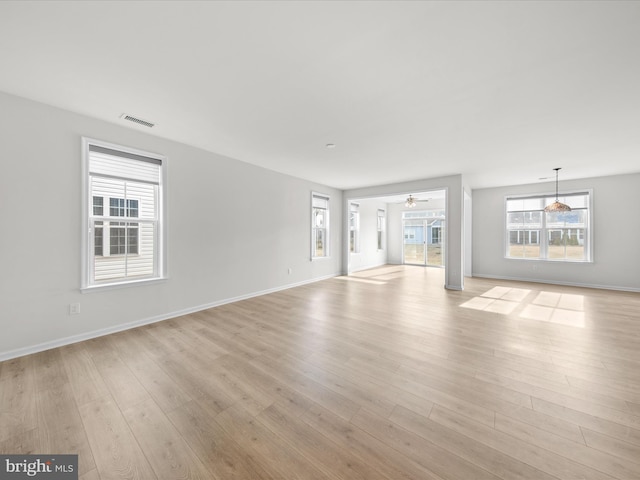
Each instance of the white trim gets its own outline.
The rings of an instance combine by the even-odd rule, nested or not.
[[[80,228],[81,248],[80,252],[81,256],[80,289],[87,287],[90,274],[89,269],[90,263],[88,259],[89,245],[89,201],[88,203],[89,193],[89,147],[91,140],[85,137],[81,137],[81,176],[81,189],[82,193],[81,204],[81,217]],[[93,241],[91,245],[93,249]]]
[[[311,206],[310,215],[311,219],[310,242],[310,259],[312,262],[318,260],[327,259],[331,257],[331,249],[330,245],[331,231],[331,199],[330,195],[314,191],[311,191]],[[315,256],[315,238],[314,234],[316,229],[315,220],[313,216],[314,207],[313,203],[314,197],[322,198],[326,199],[327,203],[325,223],[325,227],[324,229],[326,233],[325,240],[325,247],[326,254],[322,256]]]
[[[81,288],[80,292],[84,294],[87,293],[92,293],[100,291],[117,290],[117,289],[128,288],[136,286],[141,286],[159,283],[163,283],[167,281],[169,277],[157,278],[146,278],[142,279],[130,280],[123,282],[93,285]]]
[[[386,223],[387,225],[386,209],[377,208],[376,225],[376,234],[377,252],[381,252],[385,251],[386,247]],[[380,242],[378,242],[378,234],[380,234]],[[380,219],[382,219],[381,225],[377,225],[380,223]]]
[[[82,216],[81,227],[81,266],[80,289],[82,293],[106,289],[127,287],[132,285],[165,280],[168,276],[167,265],[168,247],[167,243],[166,212],[167,193],[168,189],[166,183],[168,158],[164,155],[99,140],[81,136],[82,153],[81,180],[82,189],[81,212]],[[89,230],[89,196],[90,186],[89,175],[90,145],[102,147],[116,151],[149,158],[159,161],[160,172],[158,186],[159,194],[156,198],[156,205],[157,211],[156,218],[153,222],[157,231],[157,241],[154,246],[155,269],[152,278],[137,280],[111,281],[102,283],[91,283],[93,275],[91,263],[89,259],[89,241],[90,237]],[[109,208],[106,204],[103,208]]]
[[[495,280],[499,280],[518,281],[554,285],[569,286],[583,288],[589,288],[607,290],[631,292],[640,292],[640,288],[627,287],[608,285],[602,285],[581,283],[558,281],[543,279],[537,279],[525,277],[520,277],[500,276],[487,274],[473,273],[472,278],[485,278]]]
[[[360,238],[360,204],[356,202],[349,202],[348,224],[349,226],[347,235],[349,236],[347,240],[350,255],[357,255],[361,253]],[[351,216],[353,213],[355,216],[355,223],[352,231],[351,225]],[[354,232],[353,250],[351,250],[351,232]]]
[[[503,258],[506,260],[526,260],[546,262],[547,261],[571,264],[594,264],[594,247],[593,242],[594,236],[593,219],[595,216],[593,212],[593,189],[577,189],[563,192],[559,197],[568,196],[587,195],[588,201],[586,235],[584,241],[585,252],[586,258],[582,260],[572,260],[565,258],[552,259],[548,258],[534,258],[512,257],[508,256],[509,248],[509,231],[506,226],[509,212],[507,208],[508,200],[515,199],[542,198],[554,197],[556,193],[546,194],[529,194],[505,195],[503,204],[504,208],[503,215]],[[548,232],[544,218],[542,222],[543,227],[539,229],[538,241],[541,248],[541,254],[547,255],[548,243],[548,239],[542,240],[542,231]],[[543,245],[546,249],[543,253]],[[544,214],[544,210],[540,211]]]
[[[464,273],[461,271],[460,286],[452,285],[448,283],[452,275],[450,267],[449,239],[452,238],[449,218],[451,210],[450,206],[451,200],[449,192],[449,187],[444,187],[445,195],[445,212],[444,216],[445,226],[445,239],[444,246],[445,250],[444,255],[445,283],[445,289],[462,291],[464,288]],[[460,237],[461,247],[464,246],[463,231],[464,231],[463,220],[464,201],[461,198],[461,205],[460,230],[461,228]],[[463,248],[461,248],[461,261],[460,268],[463,269],[463,263],[462,258],[463,252]],[[427,261],[427,253],[425,248],[425,265]],[[463,187],[461,191],[465,191]]]
[[[341,272],[328,275],[286,285],[213,302],[201,305],[142,319],[88,332],[30,346],[2,352],[0,352],[0,362],[27,355],[99,337],[149,324],[171,319],[223,305],[264,295],[336,277],[341,275]]]

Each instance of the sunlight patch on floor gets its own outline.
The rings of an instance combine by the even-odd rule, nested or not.
[[[407,275],[403,272],[398,272],[396,273],[391,273],[383,275],[378,275],[374,278],[384,280],[390,280],[404,277]]]
[[[387,283],[386,281],[374,280],[365,278],[361,278],[352,276],[340,276],[338,277],[334,277],[339,280],[358,282],[372,284],[383,285]]]
[[[401,267],[394,266],[390,267],[385,267],[377,268],[355,272],[350,274],[350,276],[354,276],[362,278],[373,277],[377,277],[390,274],[406,275],[406,270]]]
[[[520,314],[520,317],[530,319],[548,322],[577,327],[584,328],[585,326],[584,312],[574,311],[564,309],[527,305]]]
[[[518,307],[522,307],[518,314],[520,318],[576,327],[585,328],[584,302],[584,296],[580,295],[541,291],[529,302],[525,301],[533,290],[496,286],[484,293],[460,305],[460,307],[508,315],[515,311]]]

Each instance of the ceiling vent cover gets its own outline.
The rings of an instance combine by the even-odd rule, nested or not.
[[[133,122],[150,128],[154,127],[155,124],[151,122],[143,120],[133,116],[125,114],[123,114],[119,117],[125,120]]]

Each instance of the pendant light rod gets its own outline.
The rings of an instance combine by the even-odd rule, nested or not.
[[[556,203],[558,200],[558,174],[561,167],[556,167],[558,168],[554,168],[554,169],[556,173]]]

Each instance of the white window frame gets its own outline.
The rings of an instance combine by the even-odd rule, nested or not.
[[[108,289],[121,288],[164,281],[167,277],[166,226],[166,183],[167,157],[154,153],[90,138],[82,137],[82,205],[81,210],[82,218],[81,253],[82,276],[80,289],[83,293]],[[93,241],[93,233],[90,229],[91,219],[93,211],[93,196],[90,191],[90,174],[89,170],[90,150],[92,146],[117,152],[122,153],[125,158],[141,157],[140,160],[149,159],[160,163],[156,210],[156,217],[154,222],[157,233],[154,248],[155,267],[153,274],[141,278],[129,277],[97,282],[93,278],[93,260],[95,253]],[[110,209],[108,196],[103,196],[103,209]],[[122,221],[131,221],[134,217],[125,217]],[[105,228],[103,235],[107,232]]]
[[[386,213],[384,209],[377,209],[377,250],[382,252],[385,248],[386,244],[385,231],[386,233]]]
[[[360,245],[360,217],[359,204],[354,202],[349,203],[349,224],[348,222],[349,230],[349,253],[353,254],[357,254],[361,252]],[[352,225],[352,214],[354,221]],[[353,235],[353,241],[351,240]]]
[[[540,258],[532,257],[528,258],[524,257],[513,257],[509,255],[510,239],[510,232],[517,231],[508,229],[508,216],[512,211],[508,211],[508,201],[513,200],[536,199],[542,198],[546,200],[545,205],[552,203],[555,199],[555,193],[535,195],[507,195],[504,199],[504,217],[503,215],[504,241],[503,250],[505,259],[510,260],[516,260],[578,264],[593,263],[594,259],[593,239],[594,235],[593,220],[593,189],[582,189],[584,190],[566,191],[559,195],[561,197],[566,197],[582,195],[587,195],[587,210],[585,231],[583,240],[584,244],[585,255],[585,259],[552,258],[548,258],[548,244],[549,232],[555,229],[546,226],[546,215],[542,209],[541,227],[539,230],[537,241],[540,246]]]
[[[310,211],[311,215],[311,240],[310,244],[311,252],[311,260],[316,260],[330,258],[330,208],[331,204],[329,195],[317,192],[311,192],[311,207]],[[322,208],[316,206],[314,200],[317,199],[321,202],[319,203],[326,202],[325,215],[325,226],[320,230],[324,230],[325,234],[324,243],[324,255],[316,255],[317,250],[316,247],[316,236],[319,229],[316,224],[315,214],[315,210]]]

